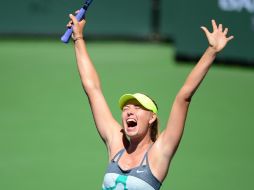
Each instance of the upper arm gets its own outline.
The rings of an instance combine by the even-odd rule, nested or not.
[[[162,150],[163,150],[165,154],[169,156],[173,156],[180,142],[183,133],[188,110],[190,102],[183,98],[182,94],[180,92],[176,97],[172,107],[166,128],[162,133],[158,140],[162,141],[164,145]]]
[[[91,109],[95,123],[98,132],[103,140],[106,144],[110,153],[114,153],[116,148],[118,150],[122,145],[121,141],[123,133],[122,135],[121,129],[122,129],[120,125],[114,118],[102,93],[100,89],[94,89],[89,91],[89,93],[87,93]]]
[[[151,163],[151,168],[154,173],[154,175],[159,178],[157,179],[163,180],[167,174],[171,159],[172,159],[175,152],[176,151],[181,139],[183,132],[186,118],[189,105],[190,102],[185,99],[181,91],[180,91],[176,97],[174,101],[168,121],[166,128],[161,134],[156,141],[153,147],[151,148],[150,153],[149,159]]]

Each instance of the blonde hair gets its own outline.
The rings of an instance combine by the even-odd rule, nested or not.
[[[153,142],[155,142],[159,136],[160,133],[159,128],[159,121],[157,113],[156,116],[157,117],[155,121],[152,123],[150,127],[151,127],[150,132],[150,137]],[[157,104],[153,99],[146,95],[146,96],[150,98],[155,105],[158,111],[158,106]]]
[[[157,117],[156,120],[152,123],[150,127],[151,127],[150,132],[150,137],[153,142],[155,142],[159,136],[159,121]]]

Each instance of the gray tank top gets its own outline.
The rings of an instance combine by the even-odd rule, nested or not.
[[[147,151],[141,163],[138,167],[133,168],[129,170],[122,170],[118,164],[118,162],[125,150],[126,149],[122,149],[116,154],[109,164],[105,174],[103,183],[102,188],[102,190],[159,190],[161,186],[161,182],[153,175],[150,169],[148,160],[148,156]]]

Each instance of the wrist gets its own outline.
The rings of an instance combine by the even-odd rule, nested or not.
[[[83,36],[78,36],[73,38],[74,44],[76,41],[83,40]]]
[[[217,51],[216,50],[214,47],[210,46],[207,48],[207,51],[210,55],[217,56],[215,55],[219,52]]]

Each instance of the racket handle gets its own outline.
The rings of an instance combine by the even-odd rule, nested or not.
[[[73,27],[72,25],[70,29],[69,27],[61,38],[61,41],[65,43],[68,43],[73,31]],[[76,16],[75,16],[78,21],[79,21],[83,20],[81,19],[84,18],[86,11],[84,8],[81,8]]]

